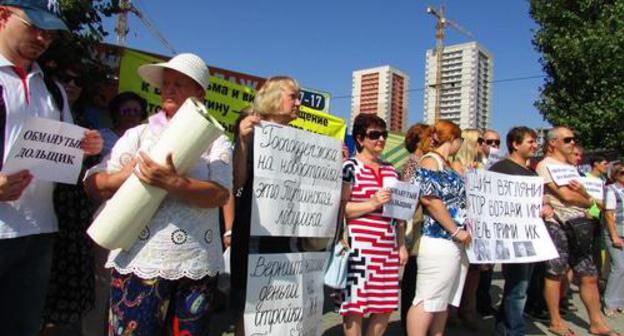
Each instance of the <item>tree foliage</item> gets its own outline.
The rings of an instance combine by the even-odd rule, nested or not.
[[[43,65],[47,73],[53,74],[57,71],[61,72],[70,69],[82,77],[87,84],[83,91],[83,100],[89,101],[98,92],[98,84],[106,83],[109,79],[111,70],[103,59],[96,57],[95,50],[108,33],[104,29],[102,17],[114,15],[118,10],[118,1],[112,0],[59,0],[63,18],[71,32],[61,34],[42,56],[39,63]]]
[[[530,0],[530,14],[539,26],[534,33],[533,44],[541,54],[541,63],[546,74],[545,82],[541,90],[541,96],[535,104],[546,120],[555,125],[565,125],[575,130],[583,145],[589,148],[612,148],[621,149],[624,142],[624,0]]]

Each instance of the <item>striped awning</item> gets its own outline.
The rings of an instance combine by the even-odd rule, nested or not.
[[[381,155],[381,159],[392,164],[394,168],[400,171],[403,165],[407,160],[409,156],[409,152],[405,149],[404,144],[404,134],[400,133],[391,132],[388,136],[384,150]]]

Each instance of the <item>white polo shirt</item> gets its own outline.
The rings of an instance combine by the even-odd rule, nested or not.
[[[0,96],[3,101],[0,104],[0,137],[2,137],[3,155],[2,159],[3,164],[27,117],[32,116],[60,120],[60,114],[52,96],[48,91],[44,82],[42,69],[34,62],[29,72],[23,79],[18,75],[13,64],[0,53]],[[53,207],[53,183],[33,179],[20,198],[12,202],[0,202],[0,239],[13,238],[36,234],[53,232],[57,231],[57,222]],[[72,120],[64,90],[59,86],[64,100],[63,121],[72,123]]]

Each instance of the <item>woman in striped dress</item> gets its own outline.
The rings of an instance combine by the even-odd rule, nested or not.
[[[390,192],[383,188],[385,178],[398,179],[398,174],[390,164],[379,161],[379,157],[384,148],[387,134],[385,121],[374,114],[360,114],[354,119],[353,134],[356,144],[357,153],[355,157],[346,161],[343,170],[343,177],[345,184],[343,191],[343,199],[347,201],[345,209],[347,221],[347,232],[350,249],[347,284],[343,294],[343,302],[340,308],[340,312],[344,320],[343,324],[345,335],[362,335],[362,318],[370,316],[366,335],[382,335],[386,329],[390,315],[398,307],[399,297],[399,268],[407,259],[407,250],[405,250],[403,228],[397,230],[392,219],[382,216],[383,205],[390,200]]]

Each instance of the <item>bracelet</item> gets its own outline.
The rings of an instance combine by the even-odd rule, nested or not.
[[[223,235],[225,237],[231,237],[232,233],[232,232],[231,230],[227,230]]]
[[[451,238],[455,238],[462,229],[459,227],[457,227],[455,231],[452,233]]]

